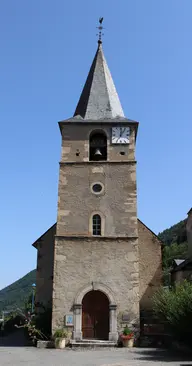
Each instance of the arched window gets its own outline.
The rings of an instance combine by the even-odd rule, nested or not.
[[[104,132],[96,131],[95,131],[90,135],[89,144],[89,160],[92,161],[96,161],[107,160],[107,138]]]
[[[92,221],[92,234],[95,235],[101,236],[101,219],[100,215],[96,214],[94,216],[93,214]]]

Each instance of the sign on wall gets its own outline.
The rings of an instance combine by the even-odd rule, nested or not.
[[[128,322],[130,319],[130,315],[126,313],[125,312],[122,316],[122,322]]]
[[[73,314],[69,314],[65,315],[65,325],[68,326],[73,326],[74,325],[73,322]]]

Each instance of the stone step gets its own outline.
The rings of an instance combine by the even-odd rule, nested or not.
[[[77,341],[75,340],[71,340],[70,343],[71,347],[74,348],[80,347],[81,348],[88,348],[105,347],[116,347],[117,345],[117,343],[112,341],[107,341],[91,339],[90,340],[86,339],[86,340]]]

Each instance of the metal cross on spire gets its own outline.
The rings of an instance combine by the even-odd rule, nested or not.
[[[102,42],[102,37],[104,34],[103,35],[102,31],[104,28],[102,25],[103,19],[105,18],[101,17],[100,16],[99,21],[100,25],[96,28],[100,31],[99,32],[97,35],[99,36],[98,43],[101,44]]]

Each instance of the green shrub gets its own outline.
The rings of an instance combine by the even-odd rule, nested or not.
[[[123,335],[127,336],[131,334],[132,336],[133,332],[133,331],[128,328],[128,326],[125,326],[122,333]]]
[[[156,293],[153,298],[153,308],[155,313],[161,321],[164,321],[167,325],[168,329],[174,338],[187,344],[192,345],[192,283],[185,281],[180,284],[176,285],[176,287],[171,289],[166,289],[162,288],[158,291]]]
[[[54,339],[59,338],[66,338],[68,337],[68,333],[67,329],[63,328],[59,329],[57,329],[54,333],[53,337]]]

